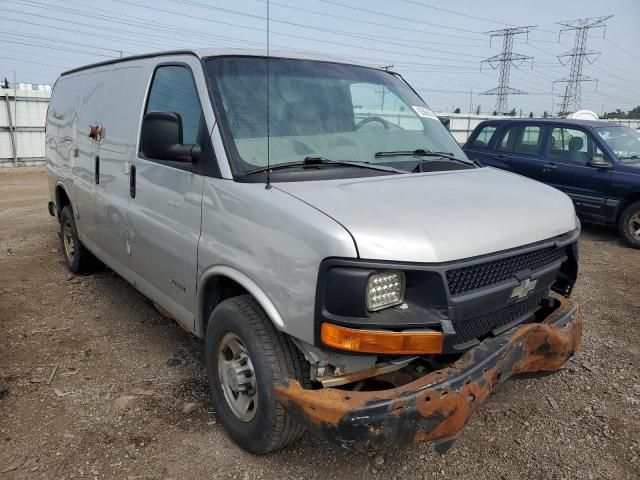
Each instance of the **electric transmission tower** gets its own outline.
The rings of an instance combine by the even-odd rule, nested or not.
[[[593,64],[602,52],[586,49],[590,29],[603,28],[603,39],[606,32],[606,25],[603,23],[614,15],[607,16],[595,17],[562,22],[558,22],[562,27],[559,33],[559,40],[563,32],[575,31],[575,37],[573,49],[558,56],[561,65],[565,66],[570,65],[570,71],[568,76],[556,81],[554,83],[567,83],[564,92],[560,95],[561,99],[560,113],[565,113],[574,110],[580,109],[581,103],[581,85],[585,82],[596,82],[597,89],[597,80],[588,76],[583,75],[583,68],[585,60],[590,64]]]
[[[517,68],[530,61],[533,66],[533,57],[513,53],[514,36],[519,35],[526,35],[527,39],[530,29],[535,28],[534,26],[508,28],[487,32],[490,37],[490,45],[494,37],[502,37],[502,53],[481,61],[481,71],[483,63],[489,64],[493,70],[499,69],[499,81],[497,87],[481,93],[481,95],[497,95],[496,110],[499,113],[505,113],[507,110],[509,95],[518,95],[527,94],[524,91],[509,87],[509,80],[511,67]]]

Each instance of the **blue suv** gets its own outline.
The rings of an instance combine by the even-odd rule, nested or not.
[[[621,236],[628,245],[640,250],[640,132],[621,125],[608,122],[560,119],[497,119],[483,122],[476,127],[463,148],[470,159],[477,160],[483,164],[517,173],[545,183],[561,190],[572,198],[578,215],[586,221],[617,226]]]

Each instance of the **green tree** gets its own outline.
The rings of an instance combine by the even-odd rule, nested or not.
[[[548,118],[550,115],[548,111],[544,111],[543,114],[543,118]]]
[[[475,110],[475,114],[478,115],[480,115],[481,111],[481,106],[482,105],[478,104]]]
[[[534,118],[534,116],[533,112],[530,112],[529,117],[530,118]]]
[[[461,112],[461,111],[460,107],[459,107],[455,109],[453,113],[456,114],[460,114]]]
[[[627,113],[627,118],[632,119],[640,119],[640,106],[638,106],[634,108]]]
[[[516,109],[514,108],[507,114],[510,116],[515,117],[517,114]]]
[[[492,114],[493,116],[497,116],[498,114],[498,112],[494,110]]]

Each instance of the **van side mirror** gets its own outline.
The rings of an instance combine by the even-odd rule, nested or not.
[[[602,155],[597,154],[592,156],[590,160],[587,163],[587,165],[594,168],[603,169],[611,169],[612,165],[611,161],[606,158]]]
[[[198,144],[188,145],[182,144],[183,134],[182,120],[180,114],[173,112],[150,112],[144,115],[141,130],[140,144],[141,146],[141,153],[146,157],[152,159],[196,163],[199,159],[201,155],[201,148]]]

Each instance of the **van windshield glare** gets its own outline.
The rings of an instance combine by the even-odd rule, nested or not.
[[[453,157],[466,160],[465,154],[439,120],[417,95],[403,81],[392,74],[372,68],[318,61],[274,58],[269,59],[269,108],[267,109],[267,63],[265,57],[220,57],[207,60],[206,67],[213,90],[213,100],[227,145],[234,174],[243,175],[248,171],[265,167],[267,163],[267,131],[269,131],[270,165],[294,162],[308,156],[392,166],[412,170],[416,165],[407,166],[407,157],[376,157],[376,152],[386,151],[427,149],[433,151],[450,152]],[[267,127],[267,110],[271,118]]]

